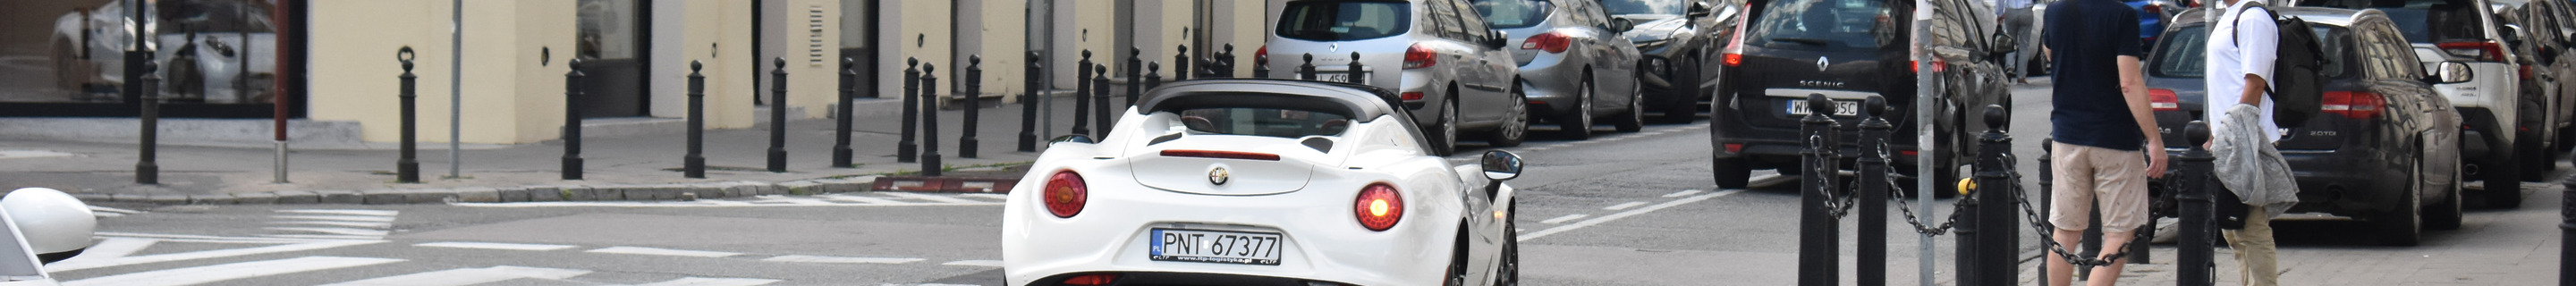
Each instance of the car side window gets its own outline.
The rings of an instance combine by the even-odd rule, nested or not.
[[[1454,39],[1461,39],[1461,24],[1457,22],[1457,12],[1453,6],[1438,2],[1422,3],[1431,12],[1426,15],[1428,23],[1436,23],[1437,28],[1434,35],[1441,38]]]
[[[2386,61],[2395,77],[2401,79],[2415,79],[2424,77],[2425,73],[2409,42],[2403,38],[2401,33],[2389,25],[2380,25],[2372,29],[2384,39],[2380,44],[2387,53],[2380,57]]]
[[[1485,41],[1487,37],[1486,32],[1489,30],[1481,16],[1474,13],[1458,13],[1456,16],[1461,25],[1461,34],[1466,36],[1462,39],[1471,43],[1480,43]],[[1461,0],[1442,1],[1461,11],[1469,11],[1470,7]]]
[[[2375,28],[2360,29],[2355,34],[2360,43],[2357,50],[2360,59],[2364,77],[2372,79],[2387,79],[2395,76],[2394,67],[2389,66],[2390,62],[2386,58],[2390,51],[2387,50],[2387,37]]]

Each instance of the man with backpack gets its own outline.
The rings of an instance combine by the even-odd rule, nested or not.
[[[2295,179],[2274,145],[2282,136],[2282,125],[2296,126],[2315,113],[2319,89],[2317,55],[2313,33],[2300,19],[2281,19],[2258,0],[2226,0],[2223,13],[2215,20],[2207,46],[2205,81],[2207,85],[2206,114],[2213,137],[2210,149],[2218,155],[2216,172],[2228,192],[2218,192],[2218,224],[2240,262],[2245,285],[2277,285],[2276,245],[2268,221],[2296,203]]]
[[[2062,245],[2077,245],[2090,223],[2086,214],[2098,205],[2103,236],[2101,250],[2126,250],[2136,231],[2149,221],[2147,179],[2161,176],[2167,161],[2163,142],[2147,136],[2157,134],[2140,64],[2143,52],[2136,11],[2122,3],[2110,0],[2064,0],[2050,3],[2040,32],[2053,66],[2052,110],[2050,116],[2052,142],[2051,173],[2059,189],[2048,198],[2054,204],[2046,219],[2053,228],[2051,239]],[[2091,285],[2115,285],[2123,268],[2118,251],[2106,251],[2096,258],[2103,260],[2088,280]],[[2045,278],[2049,285],[2069,285],[2075,265],[2060,255],[2042,255],[2047,258]]]

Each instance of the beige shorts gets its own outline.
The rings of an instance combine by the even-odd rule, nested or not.
[[[2105,233],[2127,233],[2145,224],[2148,218],[2147,161],[2140,151],[2125,151],[2053,142],[2052,169],[2054,190],[2048,220],[2061,230],[2078,231],[2089,228],[2087,216],[2096,202],[2102,207],[2101,214]]]

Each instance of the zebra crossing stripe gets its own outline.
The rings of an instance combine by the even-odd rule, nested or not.
[[[399,211],[389,210],[340,209],[286,209],[284,210],[276,210],[277,213],[310,214],[341,215],[372,216],[395,216],[399,214]]]
[[[337,221],[370,222],[391,222],[395,220],[395,217],[389,216],[361,216],[339,215],[277,215],[271,217],[276,219],[297,220],[314,220]]]
[[[282,221],[280,222],[273,222],[270,224],[303,225],[315,225],[344,227],[367,228],[381,229],[390,228],[391,224],[388,222],[361,222],[339,221]]]
[[[940,196],[914,193],[892,192],[886,192],[885,194],[906,198],[924,200],[944,203],[967,204],[992,204],[993,202],[970,200],[947,196]]]
[[[570,245],[532,244],[500,243],[468,242],[435,242],[429,243],[416,244],[413,246],[423,247],[461,248],[474,249],[509,250],[534,251],[547,251],[565,249],[575,247]]]
[[[291,231],[309,232],[353,236],[364,236],[381,237],[390,233],[386,230],[343,228],[305,227],[266,227],[270,230]]]
[[[786,255],[763,259],[763,261],[776,262],[819,263],[862,263],[885,264],[899,264],[915,262],[925,260],[918,258],[888,258],[854,257],[815,256],[805,255]]]
[[[999,194],[979,193],[970,193],[968,194],[962,194],[957,196],[964,197],[974,197],[990,199],[997,200],[1007,200],[1008,196]]]
[[[839,194],[822,195],[825,199],[834,200],[848,201],[860,203],[886,205],[907,205],[912,203],[898,201],[887,199],[868,196]]]
[[[945,263],[942,265],[957,266],[968,266],[991,267],[1001,267],[1003,262],[998,260],[964,260],[960,261],[956,261]]]
[[[685,277],[680,279],[644,284],[639,284],[634,286],[751,286],[771,284],[781,280],[771,279],[743,278],[717,278]]]
[[[202,259],[313,250],[380,243],[384,241],[369,241],[348,240],[344,241],[319,241],[258,247],[225,249],[163,254],[119,257],[105,260],[93,260],[89,262],[62,261],[44,266],[50,272],[64,272],[87,269],[139,264]]]
[[[65,286],[111,285],[119,286],[191,285],[245,278],[311,271],[372,265],[405,261],[401,259],[349,257],[309,256],[297,258],[244,262],[139,272],[108,276],[65,282]]]
[[[738,255],[741,253],[710,251],[682,250],[641,247],[618,246],[585,251],[593,253],[627,254],[644,255],[676,256],[699,257],[722,257]]]
[[[558,280],[586,274],[592,271],[586,270],[526,267],[512,266],[495,266],[484,268],[462,268],[374,278],[362,280],[330,284],[324,286],[453,286],[472,285],[527,278]]]
[[[144,249],[160,241],[156,239],[113,237],[108,237],[86,249],[79,255],[56,263],[78,264],[103,262],[125,257]]]

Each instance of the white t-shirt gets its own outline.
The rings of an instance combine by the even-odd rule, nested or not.
[[[2259,11],[2240,17],[2236,14],[2247,12],[2248,4],[2262,2],[2258,0],[2238,0],[2236,5],[2229,6],[2209,35],[2204,78],[2206,84],[2205,119],[2213,130],[2223,130],[2242,123],[2232,122],[2221,112],[2241,103],[2244,75],[2259,75],[2269,87],[2272,82],[2278,35],[2277,25],[2268,14]],[[2265,95],[2258,106],[2262,113],[2258,125],[2263,130],[2268,142],[2280,140],[2282,129],[2273,120],[2274,101]]]

